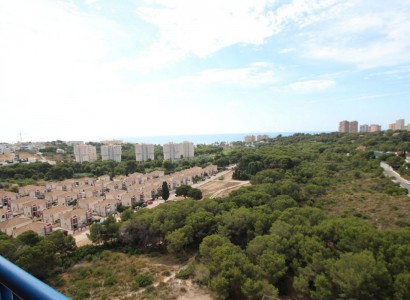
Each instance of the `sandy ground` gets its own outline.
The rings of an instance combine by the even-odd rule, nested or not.
[[[76,242],[77,247],[79,247],[91,244],[93,243],[88,239],[87,234],[91,233],[90,232],[88,227],[80,231],[75,232],[72,236],[73,236]]]
[[[212,178],[213,179],[203,183],[199,187],[203,193],[204,197],[212,198],[223,197],[228,196],[230,192],[241,187],[250,185],[250,181],[241,181],[232,179],[233,170],[228,170],[218,174]]]

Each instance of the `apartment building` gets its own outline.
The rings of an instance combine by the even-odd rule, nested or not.
[[[165,160],[176,160],[181,158],[185,158],[194,157],[194,146],[192,142],[185,141],[181,143],[177,143],[171,142],[163,145],[164,159]]]
[[[352,133],[357,133],[358,131],[358,122],[356,121],[353,121],[349,122],[349,132]]]
[[[136,161],[140,162],[144,162],[150,160],[154,160],[154,145],[152,144],[143,144],[145,143],[139,144],[135,144]]]
[[[360,130],[358,130],[362,133],[370,132],[370,128],[368,124],[362,124],[364,125],[360,125]]]
[[[105,145],[101,146],[101,154],[102,160],[113,160],[117,162],[121,162],[122,147],[121,145],[117,145],[111,144],[109,145]]]
[[[377,124],[373,124],[369,126],[369,131],[372,132],[377,132],[381,131],[381,126]]]
[[[339,129],[338,131],[342,133],[357,133],[358,131],[358,122],[356,121],[349,121],[346,120],[339,122]]]
[[[404,130],[406,129],[405,124],[405,120],[403,119],[397,119],[395,125],[396,123],[396,130]]]
[[[75,161],[81,163],[87,161],[96,161],[97,159],[97,150],[94,146],[90,145],[82,144],[76,144],[78,145],[74,145],[74,149]]]
[[[244,141],[247,143],[251,143],[256,141],[256,137],[253,135],[248,135],[244,137]]]

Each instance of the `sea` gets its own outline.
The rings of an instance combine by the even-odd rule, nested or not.
[[[187,141],[191,142],[195,144],[210,144],[219,143],[223,142],[228,143],[240,141],[244,141],[244,137],[248,135],[266,135],[271,138],[275,138],[279,135],[286,136],[290,136],[298,133],[313,134],[317,134],[322,132],[266,132],[260,133],[237,133],[215,134],[188,135],[145,136],[143,137],[133,137],[123,138],[124,142],[137,143],[162,144],[170,142],[180,142]]]

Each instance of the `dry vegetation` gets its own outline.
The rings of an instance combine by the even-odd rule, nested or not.
[[[202,287],[200,287],[189,280],[176,279],[176,275],[182,267],[174,257],[169,255],[156,257],[141,256],[129,255],[121,253],[113,253],[109,251],[104,251],[98,256],[93,256],[90,261],[81,263],[76,265],[68,272],[61,275],[60,287],[57,289],[75,299],[176,299],[195,299],[199,300],[212,299],[210,292]],[[153,283],[142,284],[144,276],[151,279]]]
[[[332,192],[324,196],[320,199],[324,209],[332,215],[337,216],[356,216],[364,219],[381,229],[393,228],[400,227],[404,224],[410,224],[410,197],[406,196],[393,196],[378,192],[372,191],[372,182],[369,178],[368,180],[360,180],[337,185]]]

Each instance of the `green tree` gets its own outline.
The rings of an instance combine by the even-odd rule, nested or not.
[[[186,185],[182,185],[176,188],[176,196],[184,196],[186,198],[188,195],[188,191],[189,193],[190,189],[193,189],[190,186]]]
[[[187,196],[195,200],[199,200],[202,199],[202,191],[196,188],[191,188],[188,192]]]
[[[30,230],[21,234],[16,238],[26,245],[30,246],[34,246],[44,239],[38,235],[38,234],[31,230]]]
[[[410,299],[410,273],[400,273],[396,278],[394,283],[395,299],[400,300]]]
[[[58,266],[57,259],[54,248],[52,243],[46,240],[43,240],[34,246],[26,246],[21,249],[18,253],[18,259],[16,260],[16,264],[34,276],[42,280],[46,279],[54,273],[56,266]]]
[[[393,169],[397,170],[398,169],[404,164],[405,160],[403,157],[397,156],[390,156],[386,159],[386,163],[390,165]]]
[[[330,266],[330,275],[339,297],[341,296],[350,299],[381,299],[388,296],[389,276],[386,269],[381,262],[377,262],[372,253],[368,251],[364,251],[359,253],[346,253],[341,255],[339,260]]]
[[[166,199],[167,201],[170,195],[168,184],[165,180],[162,184],[162,188],[161,193],[162,199],[166,201]]]

